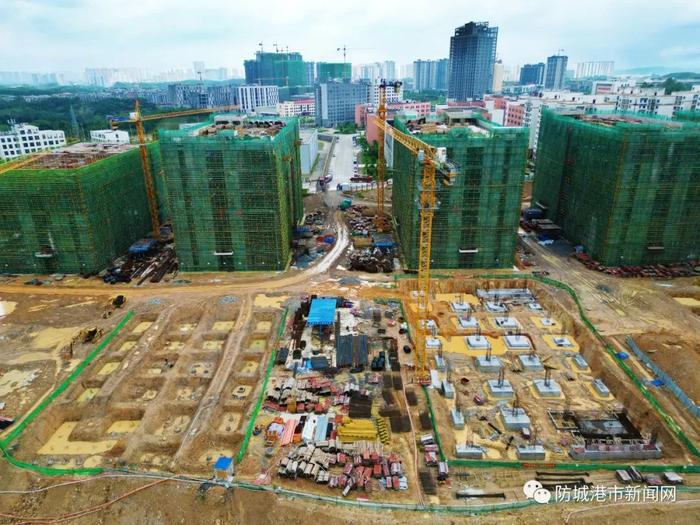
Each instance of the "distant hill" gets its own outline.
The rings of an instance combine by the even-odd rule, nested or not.
[[[645,75],[657,75],[663,78],[671,77],[676,78],[691,78],[700,77],[700,73],[686,72],[678,72],[677,69],[663,66],[649,66],[647,67],[640,67],[621,70],[616,70],[614,74]]]

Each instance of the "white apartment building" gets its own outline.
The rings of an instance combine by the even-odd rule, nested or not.
[[[130,140],[128,132],[120,130],[103,129],[105,130],[94,130],[90,131],[90,136],[91,142],[99,143],[122,144],[129,144]]]
[[[281,102],[277,104],[276,109],[278,114],[283,117],[297,117],[302,115],[315,116],[315,100],[311,98],[309,99],[304,99]]]
[[[66,141],[64,132],[60,130],[39,130],[38,127],[24,123],[12,124],[10,132],[0,133],[0,158],[7,160],[20,156],[44,150],[60,147],[66,145]]]
[[[238,87],[238,99],[241,110],[247,113],[254,112],[259,107],[276,107],[279,102],[279,90],[277,86],[265,85],[244,85]]]
[[[386,94],[386,103],[394,103],[403,101],[402,92],[400,87],[397,91],[392,85],[387,85],[385,92]],[[379,83],[371,83],[369,91],[369,100],[368,102],[378,108],[379,102],[379,98],[380,94]]]
[[[592,62],[581,62],[577,64],[575,78],[578,79],[600,76],[612,76],[614,72],[614,61],[594,61]]]

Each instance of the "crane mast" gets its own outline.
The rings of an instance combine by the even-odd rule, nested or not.
[[[418,272],[417,281],[417,314],[418,320],[415,336],[416,373],[416,381],[421,384],[430,384],[430,377],[426,353],[426,337],[429,314],[431,250],[433,216],[437,207],[436,188],[436,173],[438,165],[435,148],[411,135],[406,134],[389,125],[377,115],[375,121],[382,137],[387,133],[396,141],[404,146],[415,155],[423,166],[420,187],[420,194],[418,199],[420,220]],[[380,158],[379,166],[384,158]]]
[[[378,126],[378,150],[377,173],[377,207],[375,221],[375,226],[378,231],[383,232],[388,231],[388,222],[384,211],[385,198],[384,194],[385,186],[385,126]],[[382,122],[386,124],[386,91],[387,87],[393,87],[396,94],[401,85],[399,81],[388,83],[382,79],[379,85],[379,103],[377,111],[377,116]]]
[[[154,238],[158,238],[160,233],[160,226],[154,181],[151,166],[148,157],[144,126],[144,121],[150,121],[185,116],[237,110],[240,106],[224,106],[212,108],[204,108],[165,113],[155,114],[143,116],[140,110],[140,104],[137,98],[135,102],[135,110],[129,119],[113,117],[108,117],[109,122],[112,129],[116,129],[123,124],[134,124],[136,131],[143,171],[152,229]]]

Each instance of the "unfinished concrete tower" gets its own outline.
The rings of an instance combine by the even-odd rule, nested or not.
[[[293,228],[302,217],[301,178],[298,123],[297,119],[263,118],[230,115],[217,115],[204,124],[182,130],[161,132],[161,148],[178,257],[183,271],[285,270],[289,262]]]
[[[432,268],[490,268],[511,267],[514,263],[522,188],[528,143],[527,128],[505,128],[486,120],[476,111],[447,111],[439,121],[432,121],[398,116],[394,123],[395,127],[439,149],[438,156],[445,158],[452,165],[454,177],[445,177],[438,181],[437,192],[438,208],[433,216],[432,253]],[[387,145],[387,152],[393,152],[393,203],[394,217],[401,242],[405,264],[412,269],[417,268],[418,256],[419,213],[417,205],[423,166],[409,150],[397,142]]]
[[[547,217],[562,227],[565,235],[572,243],[581,244],[592,257],[607,266],[617,266],[677,262],[700,257],[700,123],[628,113],[567,115],[545,110],[541,122],[532,202],[546,211]]]
[[[147,235],[151,229],[141,160],[136,146],[80,143],[48,153],[19,168],[0,175],[0,272],[31,273],[93,273],[105,268],[115,258],[120,255],[136,240]],[[160,173],[160,157],[156,144],[148,146],[152,169],[155,174]]]

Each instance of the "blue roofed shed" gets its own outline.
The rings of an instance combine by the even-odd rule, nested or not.
[[[307,322],[308,325],[315,326],[332,325],[335,320],[335,311],[337,302],[337,298],[317,298],[312,300]]]

